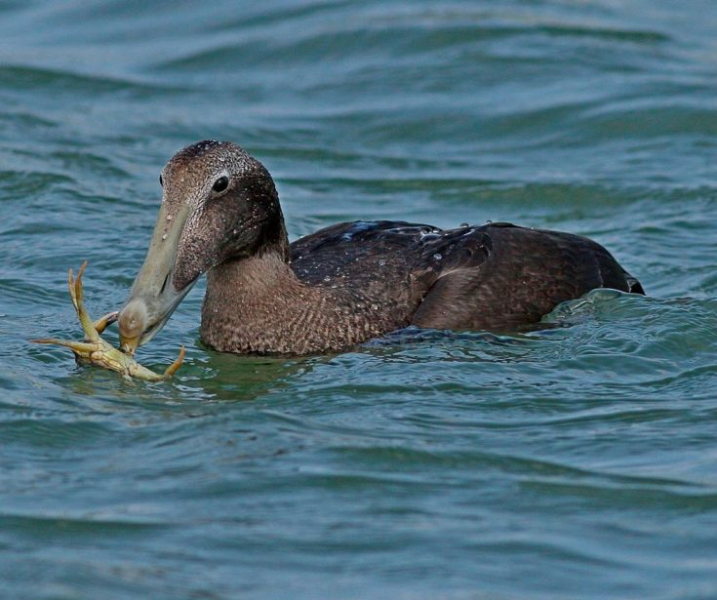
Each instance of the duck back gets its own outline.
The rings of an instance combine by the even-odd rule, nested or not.
[[[357,296],[404,313],[393,315],[396,321],[424,328],[476,330],[515,330],[536,323],[561,302],[579,297],[592,289],[609,288],[632,293],[644,293],[641,284],[622,268],[605,248],[586,237],[566,233],[520,227],[507,223],[496,223],[443,230],[430,225],[393,221],[358,221],[330,226],[291,244],[292,268],[299,280],[309,285],[354,291]]]

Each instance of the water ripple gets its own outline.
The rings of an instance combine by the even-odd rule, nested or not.
[[[710,0],[688,4],[657,0],[525,3],[518,0],[494,2],[321,1],[157,5],[136,0],[72,0],[62,3],[2,3],[0,97],[0,440],[0,579],[8,597],[67,598],[395,597],[500,598],[714,598],[715,566],[717,327],[714,35]],[[407,219],[444,226],[500,220],[585,234],[602,243],[645,285],[647,298],[600,290],[556,308],[540,329],[513,335],[407,330],[338,355],[287,360],[217,354],[200,344],[198,332],[204,282],[200,282],[139,360],[159,371],[186,344],[187,362],[170,383],[145,385],[75,363],[70,352],[29,344],[34,337],[81,335],[66,290],[66,270],[90,259],[86,282],[87,304],[93,315],[121,306],[146,251],[160,197],[158,173],[169,156],[188,143],[205,138],[232,139],[257,156],[275,176],[290,233],[294,238],[340,220]]]

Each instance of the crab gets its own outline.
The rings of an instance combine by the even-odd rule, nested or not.
[[[70,296],[86,338],[82,341],[71,341],[52,338],[31,340],[35,343],[60,345],[71,349],[78,359],[82,359],[100,367],[115,371],[127,378],[135,378],[147,381],[161,381],[169,379],[179,368],[184,360],[185,348],[181,347],[178,358],[161,374],[156,373],[142,366],[129,355],[114,347],[100,337],[106,327],[117,320],[117,312],[112,312],[93,322],[83,304],[83,293],[82,278],[87,265],[86,261],[78,271],[76,279],[71,268],[68,273],[68,284]]]

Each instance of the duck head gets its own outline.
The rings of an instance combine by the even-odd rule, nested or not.
[[[203,141],[185,148],[172,157],[162,171],[159,179],[163,189],[161,205],[147,255],[118,318],[121,349],[130,354],[157,334],[202,274],[223,263],[238,260],[273,249],[279,251],[288,262],[288,245],[282,214],[273,180],[263,165],[238,146],[229,142]]]

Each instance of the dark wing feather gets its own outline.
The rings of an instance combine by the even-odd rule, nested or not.
[[[603,247],[587,238],[570,234],[519,227],[506,223],[442,230],[429,225],[390,221],[360,221],[332,226],[296,241],[291,245],[293,269],[300,280],[310,285],[329,286],[346,290],[363,301],[367,300],[401,313],[393,315],[396,321],[428,328],[512,330],[537,321],[562,301],[577,298],[592,289],[603,287],[643,293],[639,283],[627,273]]]
[[[627,274],[607,250],[592,240],[576,235],[550,231],[531,229],[501,223],[483,226],[481,230],[491,239],[488,258],[477,268],[460,269],[442,274],[428,292],[424,301],[413,316],[412,325],[441,329],[477,329],[512,330],[539,320],[561,302],[579,297],[593,289],[604,287],[625,291],[642,292],[635,287],[636,281]]]

